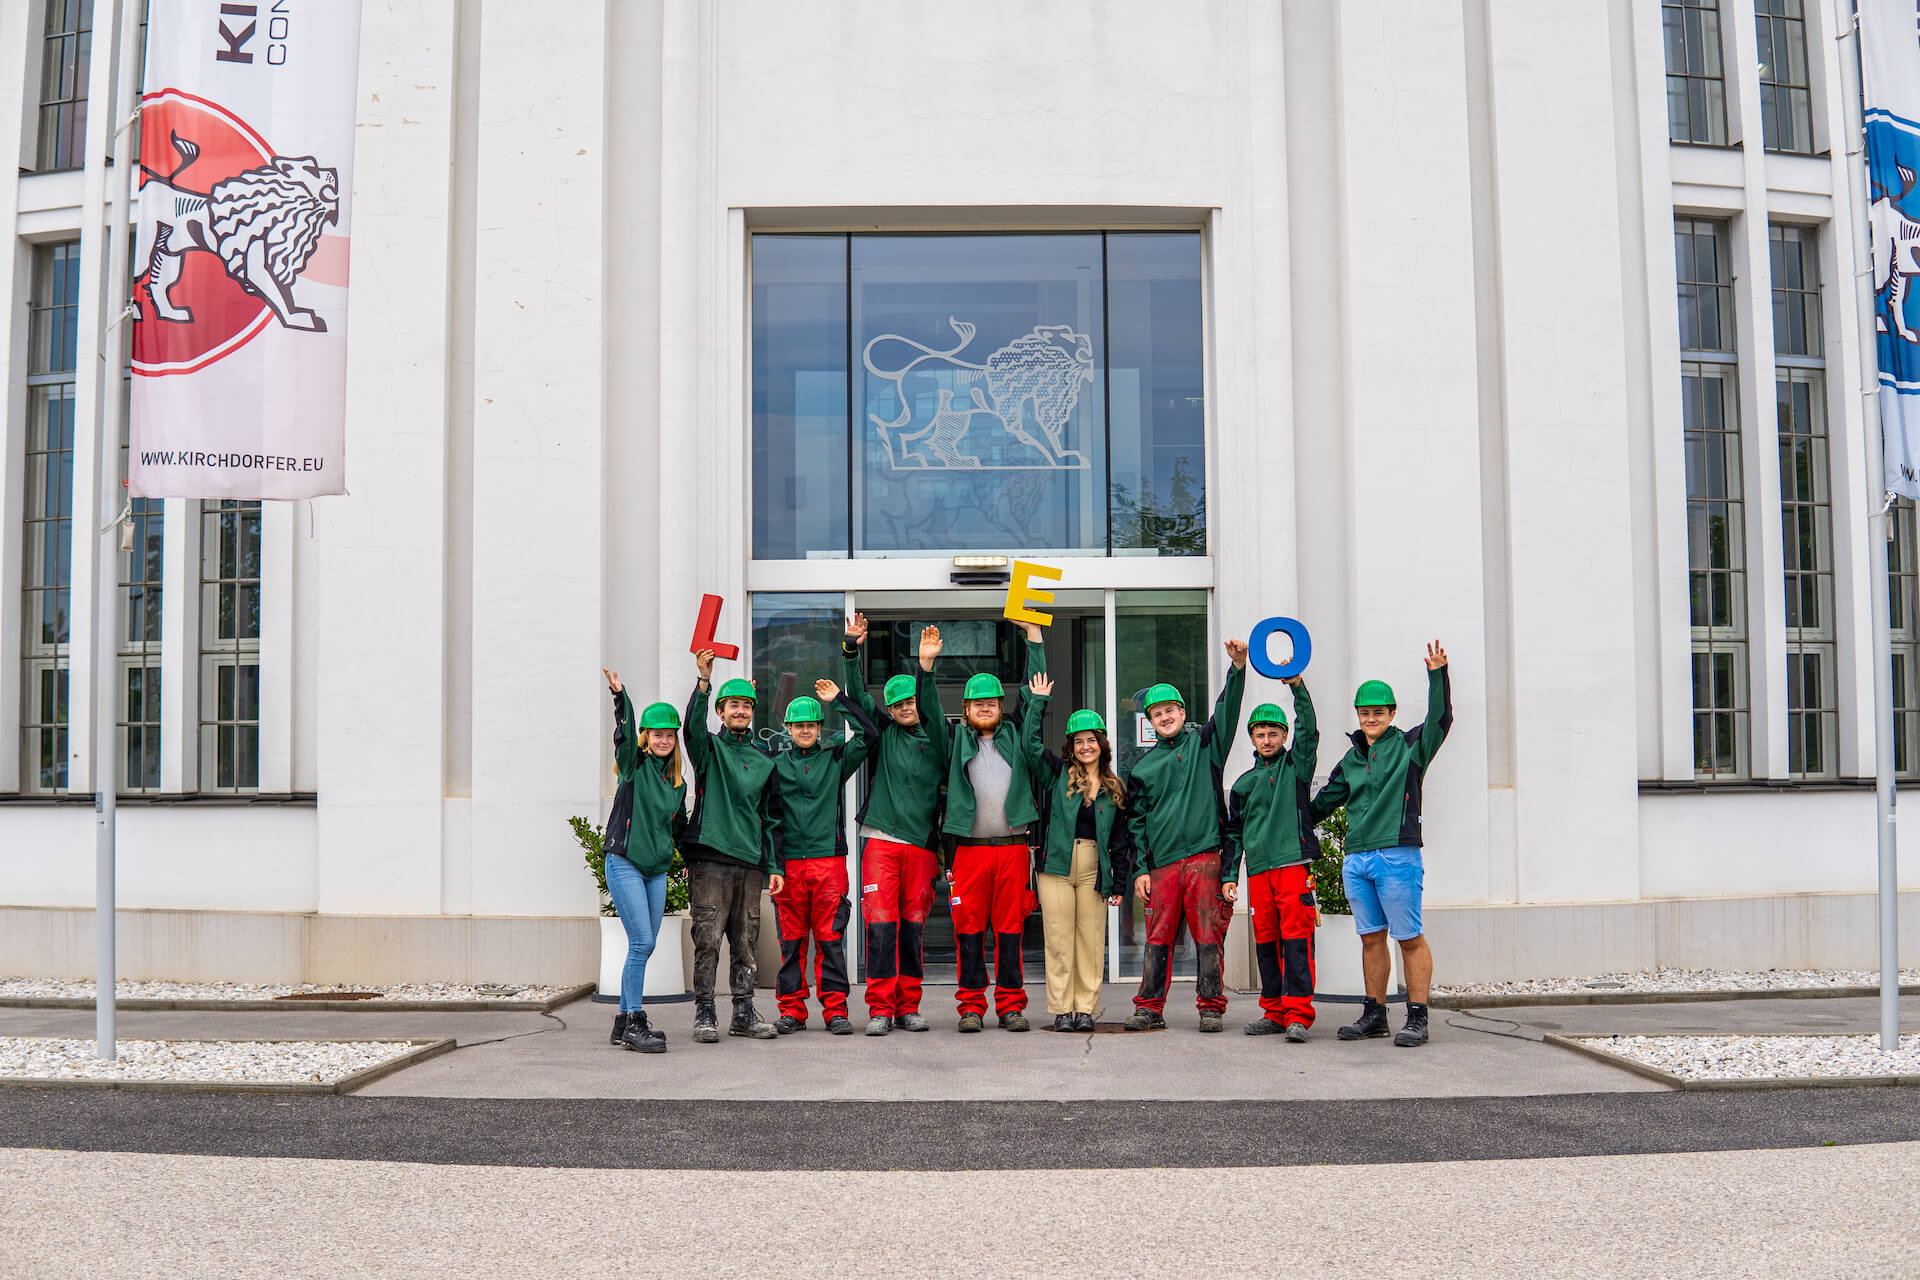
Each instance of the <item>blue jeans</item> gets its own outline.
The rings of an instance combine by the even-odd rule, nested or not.
[[[624,855],[609,855],[606,859],[605,874],[609,892],[629,940],[628,955],[623,969],[619,1008],[623,1014],[641,1009],[647,961],[654,950],[665,907],[667,875],[644,876]]]
[[[1363,936],[1386,930],[1394,941],[1405,941],[1422,935],[1422,897],[1424,874],[1421,848],[1414,845],[1346,854],[1343,864],[1343,884],[1354,916],[1356,933]]]

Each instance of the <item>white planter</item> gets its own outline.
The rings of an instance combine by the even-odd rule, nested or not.
[[[1365,994],[1361,942],[1354,930],[1353,916],[1322,913],[1315,935],[1315,985],[1317,995],[1361,997]],[[1392,961],[1389,994],[1404,989],[1404,968],[1398,944],[1389,942]]]
[[[662,918],[655,949],[647,964],[644,997],[675,998],[685,996],[688,989],[688,974],[684,956],[683,935],[686,930],[686,917],[669,913]],[[598,988],[600,996],[617,998],[620,994],[628,944],[625,928],[617,916],[601,916],[601,958]]]

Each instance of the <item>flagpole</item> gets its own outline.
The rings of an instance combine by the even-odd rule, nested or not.
[[[1899,991],[1896,790],[1894,772],[1891,635],[1887,544],[1891,533],[1892,494],[1886,489],[1880,416],[1875,294],[1871,286],[1871,249],[1865,212],[1869,206],[1858,5],[1850,3],[1837,38],[1852,47],[1838,59],[1850,112],[1846,168],[1851,206],[1854,210],[1853,265],[1861,352],[1863,437],[1869,517],[1869,596],[1873,651],[1873,683],[1878,881],[1877,906],[1880,971],[1880,1045],[1887,1052],[1899,1048]]]
[[[94,729],[94,789],[96,808],[96,1057],[110,1060],[117,1057],[117,970],[116,923],[118,684],[119,556],[123,531],[132,531],[124,513],[124,489],[119,477],[123,365],[121,325],[127,318],[129,252],[128,235],[132,162],[126,133],[137,119],[134,102],[138,87],[136,49],[139,34],[140,0],[119,0],[113,105],[127,117],[110,139],[112,211],[107,223],[106,324],[100,349],[107,368],[96,402],[99,512],[114,514],[95,539]]]

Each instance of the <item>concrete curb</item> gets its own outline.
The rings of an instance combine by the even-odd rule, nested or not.
[[[120,999],[116,1003],[117,1010],[134,1011],[270,1012],[302,1011],[394,1013],[549,1012],[595,992],[595,984],[589,983],[567,988],[546,1001],[492,1000],[473,1001],[371,1000],[349,1001],[303,1000],[273,1000]],[[96,1003],[90,998],[46,997],[0,997],[0,1008],[67,1009],[93,1009]]]
[[[1799,1089],[1887,1087],[1920,1085],[1920,1075],[1904,1075],[1861,1077],[1811,1077],[1715,1080],[1696,1080],[1678,1076],[1582,1042],[1612,1039],[1610,1035],[1568,1035],[1546,1033],[1542,1042],[1559,1046],[1666,1085],[1675,1091],[1696,1092],[1793,1090]],[[1769,1033],[1781,1036],[1804,1036],[1813,1033]]]
[[[331,1083],[68,1079],[29,1077],[0,1077],[0,1089],[105,1090],[136,1092],[276,1094],[297,1095],[343,1095],[392,1073],[456,1049],[458,1043],[450,1037],[373,1041],[373,1043],[410,1044],[417,1048]],[[312,1043],[367,1043],[366,1039],[349,1037],[317,1038]],[[286,1039],[234,1038],[221,1042],[284,1043]]]
[[[1505,994],[1481,996],[1449,995],[1430,997],[1431,1008],[1456,1009],[1683,1003],[1767,999],[1871,998],[1881,995],[1878,986],[1846,986],[1841,987],[1746,990],[1637,992],[1613,990],[1528,994]],[[1920,985],[1904,985],[1899,989],[1902,996],[1920,995]]]

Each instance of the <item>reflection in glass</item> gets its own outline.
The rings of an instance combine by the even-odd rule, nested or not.
[[[1107,236],[1111,442],[1112,543],[1115,551],[1146,550],[1165,555],[1206,555],[1204,427],[1205,411],[1200,244],[1197,235],[1144,233]]]
[[[846,237],[765,235],[752,238],[753,555],[761,559],[792,559],[824,554],[842,558],[847,550],[848,346],[846,327]]]

